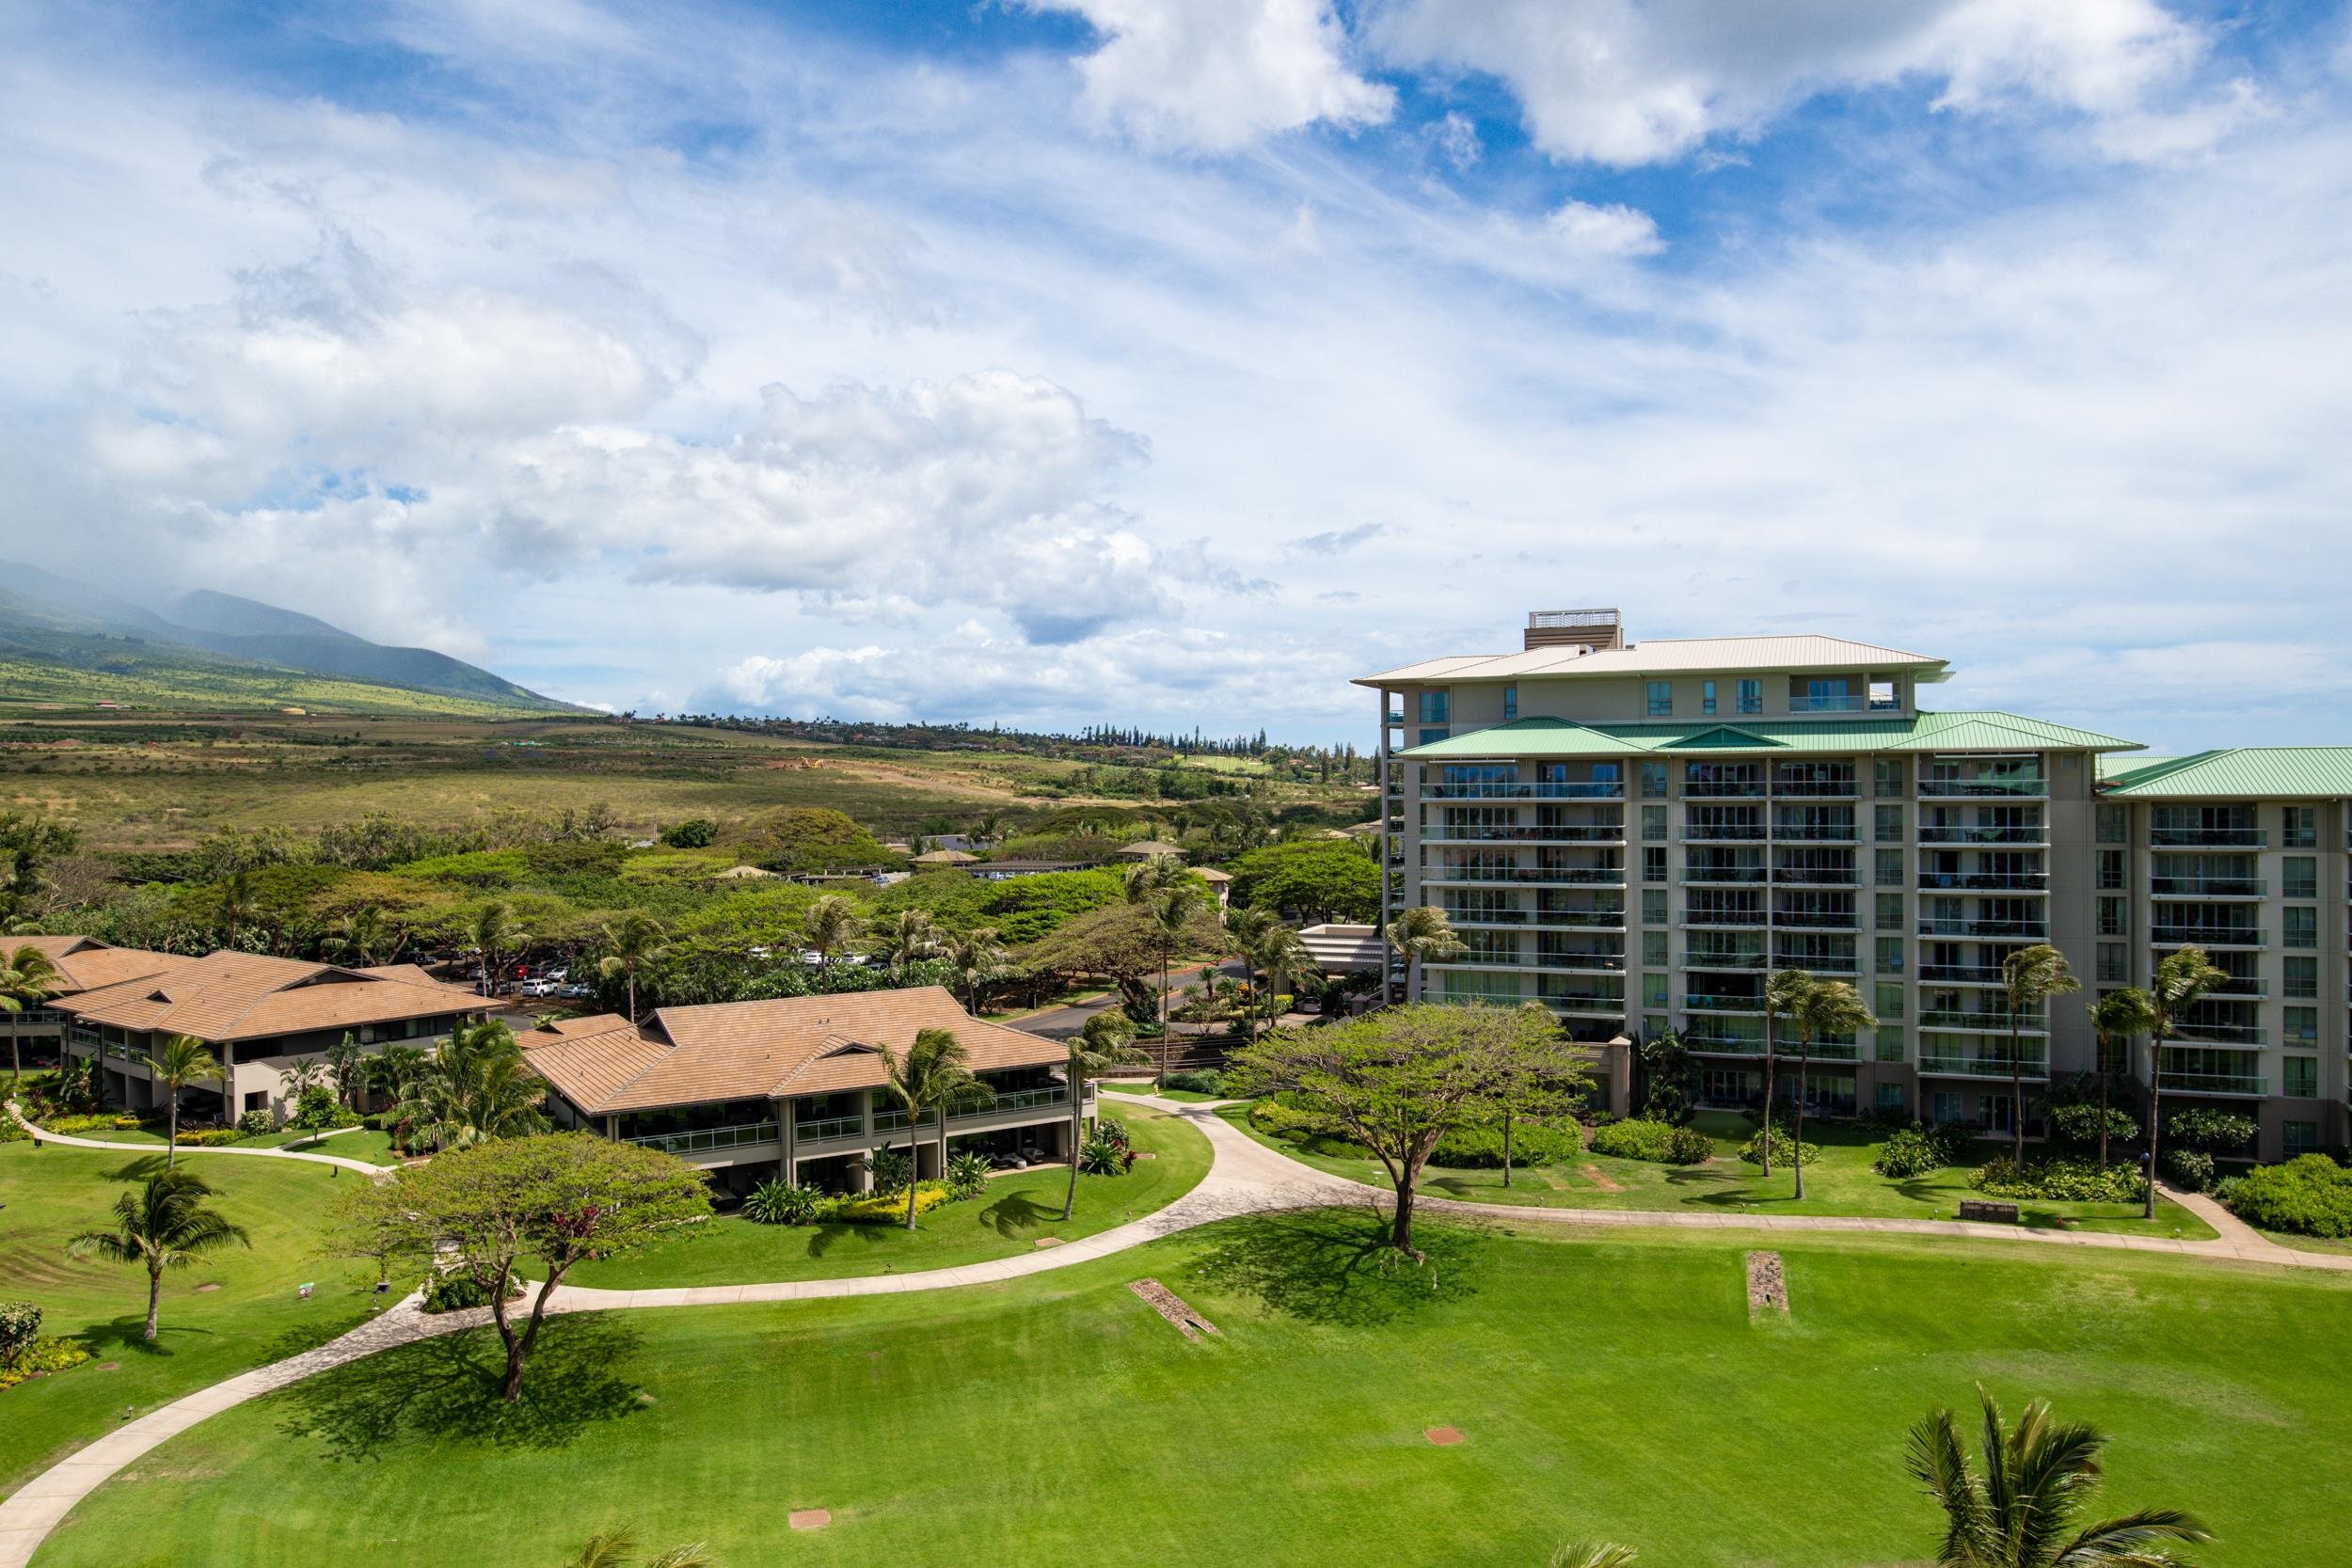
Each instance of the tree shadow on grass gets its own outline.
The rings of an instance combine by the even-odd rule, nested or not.
[[[154,1358],[168,1358],[176,1354],[167,1341],[177,1338],[215,1338],[212,1330],[177,1323],[167,1313],[159,1320],[159,1338],[151,1344],[144,1338],[145,1322],[143,1313],[88,1325],[74,1331],[73,1337],[88,1343],[94,1354],[120,1356],[125,1354]]]
[[[1018,1239],[1049,1221],[1057,1223],[1061,1217],[1059,1205],[1041,1205],[1027,1193],[1016,1192],[1007,1194],[979,1212],[978,1218],[981,1224],[993,1229],[1004,1239]]]
[[[1311,1323],[1351,1327],[1377,1326],[1435,1306],[1475,1295],[1486,1260],[1486,1240],[1480,1232],[1463,1226],[1416,1230],[1415,1241],[1425,1256],[1419,1264],[1389,1246],[1387,1224],[1375,1214],[1357,1211],[1327,1210],[1233,1221],[1215,1232],[1216,1243],[1187,1266],[1187,1276],[1208,1290],[1250,1295],[1276,1312]]]
[[[870,1245],[888,1242],[894,1234],[902,1236],[906,1233],[902,1222],[864,1224],[839,1223],[825,1224],[815,1227],[808,1242],[807,1254],[811,1259],[822,1259],[844,1240],[856,1240]]]
[[[620,1419],[643,1407],[639,1387],[621,1373],[638,1348],[641,1337],[627,1323],[603,1313],[557,1318],[547,1323],[526,1370],[521,1402],[509,1406],[501,1396],[505,1356],[499,1336],[488,1327],[453,1333],[363,1359],[294,1385],[284,1397],[291,1404],[278,1428],[291,1438],[316,1440],[329,1460],[374,1459],[408,1441],[456,1439],[504,1449],[555,1449],[566,1447],[592,1424]]]
[[[111,1181],[133,1182],[145,1180],[150,1177],[162,1174],[169,1167],[166,1156],[161,1152],[154,1152],[132,1159],[114,1169],[102,1173],[103,1179]]]

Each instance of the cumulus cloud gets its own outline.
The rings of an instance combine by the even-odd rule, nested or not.
[[[1794,103],[1818,92],[1881,87],[1915,76],[1942,83],[1939,105],[1977,111],[2020,96],[2100,115],[2132,110],[2151,91],[2178,80],[2201,51],[2201,34],[2150,0],[1788,0],[1768,7],[1725,7],[1709,0],[1600,0],[1571,6],[1542,0],[1397,0],[1375,13],[1370,35],[1387,57],[1403,65],[1482,71],[1502,79],[1518,98],[1531,137],[1553,156],[1616,166],[1654,164],[1691,152],[1712,135],[1751,135]]]
[[[1545,227],[1569,249],[1581,253],[1626,257],[1652,254],[1663,247],[1654,220],[1646,214],[1623,204],[1596,205],[1571,199],[1553,211],[1545,221]]]
[[[1085,106],[1099,123],[1120,125],[1146,143],[1227,153],[1268,135],[1318,123],[1352,127],[1383,122],[1395,109],[1394,89],[1359,75],[1346,62],[1347,37],[1327,0],[1027,0],[1033,8],[1080,14],[1105,37],[1103,45],[1081,61]]]

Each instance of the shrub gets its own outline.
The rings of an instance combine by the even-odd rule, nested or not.
[[[1915,1177],[1961,1163],[1969,1138],[1965,1129],[1916,1121],[1891,1133],[1872,1165],[1879,1174],[1897,1179]]]
[[[1112,1141],[1102,1136],[1099,1132],[1081,1145],[1078,1154],[1078,1168],[1086,1174],[1110,1176],[1124,1174],[1135,1163],[1135,1152],[1123,1143]]]
[[[26,1138],[31,1136],[14,1117],[0,1114],[0,1144],[9,1143]]]
[[[2094,1102],[2054,1105],[2048,1113],[2053,1132],[2059,1142],[2076,1148],[2095,1148],[2099,1141],[2102,1117],[2101,1108]],[[2137,1119],[2122,1109],[2111,1106],[2105,1113],[2107,1136],[2111,1143],[2133,1143],[2138,1140],[2141,1130]]]
[[[59,1117],[42,1122],[43,1130],[64,1135],[72,1135],[104,1132],[138,1130],[142,1125],[142,1118],[134,1115],[103,1113]]]
[[[43,1337],[35,1339],[19,1351],[13,1358],[0,1358],[0,1390],[31,1379],[68,1370],[91,1359],[91,1352],[78,1340]]]
[[[1165,1086],[1177,1090],[1222,1097],[1224,1090],[1221,1076],[1216,1072],[1202,1070],[1182,1070],[1166,1075]]]
[[[1740,1150],[1740,1158],[1750,1164],[1761,1165],[1766,1139],[1769,1135],[1772,1159],[1777,1164],[1788,1163],[1798,1147],[1789,1133],[1775,1126],[1752,1137]],[[1802,1163],[1815,1164],[1820,1156],[1820,1146],[1808,1143],[1802,1146]]]
[[[705,817],[692,817],[675,824],[660,833],[660,840],[665,846],[675,848],[696,848],[708,847],[716,841],[718,829],[715,821]]]
[[[1659,1120],[1639,1118],[1613,1122],[1596,1129],[1590,1145],[1594,1152],[1610,1156],[1677,1164],[1701,1164],[1713,1157],[1713,1142],[1695,1129]]]
[[[885,1147],[873,1149],[864,1158],[863,1165],[872,1178],[872,1191],[878,1196],[903,1192],[914,1176],[914,1161],[911,1150],[901,1150]]]
[[[1300,1140],[1320,1136],[1345,1136],[1334,1117],[1300,1110],[1281,1102],[1279,1099],[1270,1097],[1254,1102],[1248,1114],[1251,1126],[1270,1136]]]
[[[826,1197],[820,1191],[771,1178],[757,1184],[745,1198],[742,1208],[744,1217],[755,1223],[767,1225],[803,1225],[812,1223],[825,1205]]]
[[[181,1147],[219,1147],[238,1143],[246,1135],[234,1127],[183,1130],[176,1136],[175,1143]]]
[[[321,1131],[358,1125],[360,1117],[339,1101],[333,1090],[326,1085],[314,1084],[304,1089],[297,1103],[296,1111],[287,1123],[292,1127],[307,1131]]]
[[[29,1301],[0,1301],[0,1364],[10,1361],[38,1338],[43,1313],[39,1306]]]
[[[1972,1187],[1996,1197],[2059,1201],[2119,1202],[2138,1201],[2145,1196],[2145,1184],[2135,1168],[2121,1164],[2102,1167],[2093,1163],[2063,1158],[2020,1167],[2005,1155],[1987,1161],[1970,1175]]]
[[[830,1218],[841,1223],[872,1224],[903,1223],[908,1210],[904,1189],[895,1194],[876,1194],[835,1200]],[[923,1182],[916,1187],[915,1209],[918,1216],[949,1201],[949,1194],[945,1186],[936,1182]]]
[[[979,1196],[988,1187],[990,1167],[987,1159],[977,1153],[964,1152],[954,1155],[948,1162],[946,1174],[946,1182],[951,1200],[962,1200]]]
[[[2203,1193],[2214,1185],[2216,1170],[2214,1155],[2202,1149],[2194,1148],[2168,1148],[2163,1151],[2162,1164],[2165,1179],[2176,1187],[2191,1192]]]
[[[1581,1152],[1582,1139],[1575,1123],[1559,1124],[1531,1119],[1513,1122],[1509,1157],[1514,1167],[1554,1164]],[[1433,1148],[1429,1164],[1454,1169],[1496,1169],[1503,1164],[1503,1138],[1499,1125],[1458,1128],[1444,1134]]]
[[[2256,1120],[2243,1114],[2201,1107],[2174,1112],[2165,1119],[2164,1139],[2174,1147],[2226,1157],[2237,1156],[2256,1136],[2259,1130]]]
[[[273,1134],[279,1131],[281,1124],[276,1112],[272,1109],[265,1107],[245,1112],[236,1122],[238,1130],[247,1134],[263,1135]]]
[[[1094,1138],[1105,1141],[1121,1149],[1132,1148],[1132,1140],[1127,1126],[1122,1120],[1108,1117],[1098,1117],[1092,1134]]]
[[[2332,1238],[2352,1237],[2352,1174],[2322,1154],[2306,1154],[2280,1165],[2261,1166],[2224,1184],[2223,1201],[2244,1221],[2266,1229]]]
[[[452,1273],[438,1275],[427,1284],[421,1308],[427,1313],[438,1314],[489,1306],[489,1290],[469,1274]],[[525,1294],[521,1283],[509,1279],[508,1300],[514,1300]]]

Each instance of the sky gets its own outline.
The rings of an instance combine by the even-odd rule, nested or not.
[[[1939,707],[2006,707],[2178,751],[2226,744],[2352,743],[2341,605],[2352,546],[2352,16],[2342,4],[2076,0],[881,0],[852,5],[497,0],[143,5],[0,7],[0,552],[155,602],[205,586],[311,612],[374,640],[434,646],[567,700],[611,707],[1075,727],[1095,721],[1370,745],[1376,700],[1348,679],[1440,654],[1511,650],[1529,610],[1616,605],[1635,638],[1816,630],[1952,659]]]

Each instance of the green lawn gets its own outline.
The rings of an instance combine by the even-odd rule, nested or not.
[[[1106,1084],[1102,1086],[1113,1093],[1144,1096],[1153,1095],[1172,1101],[1187,1103],[1215,1103],[1226,1097],[1171,1088],[1154,1091],[1149,1081],[1133,1084]]]
[[[365,1266],[322,1259],[314,1241],[320,1212],[342,1183],[366,1179],[301,1162],[218,1159],[200,1162],[201,1175],[220,1192],[216,1206],[249,1231],[253,1248],[228,1250],[167,1276],[157,1345],[142,1344],[146,1277],[143,1269],[68,1259],[65,1244],[73,1232],[104,1225],[114,1197],[156,1153],[43,1148],[24,1140],[0,1146],[0,1297],[30,1299],[44,1309],[44,1333],[85,1338],[97,1358],[72,1370],[0,1391],[0,1493],[118,1423],[126,1405],[139,1413],[261,1363],[300,1351],[340,1333],[366,1316]],[[299,1301],[296,1288],[306,1281],[319,1286],[312,1301]]]
[[[312,1132],[288,1130],[277,1133],[248,1135],[231,1147],[245,1148],[290,1148],[302,1152],[320,1152],[386,1166],[399,1163],[389,1134],[374,1129],[358,1128],[316,1140]],[[141,1129],[80,1132],[72,1135],[95,1141],[160,1149],[165,1147],[165,1134]],[[189,1146],[182,1146],[183,1156],[190,1152]]]
[[[1425,1196],[1522,1206],[1955,1219],[1960,1200],[1977,1196],[1963,1168],[1946,1169],[1907,1180],[1889,1180],[1870,1169],[1883,1132],[1850,1122],[1808,1122],[1805,1140],[1821,1146],[1821,1157],[1805,1167],[1806,1198],[1796,1202],[1789,1172],[1778,1167],[1769,1180],[1735,1154],[1753,1131],[1743,1117],[1703,1114],[1697,1124],[1716,1137],[1717,1158],[1706,1166],[1676,1166],[1594,1155],[1547,1167],[1515,1169],[1512,1187],[1504,1188],[1500,1170],[1426,1169],[1422,1188]],[[2217,1233],[2201,1219],[2169,1202],[2160,1202],[2155,1222],[2145,1221],[2137,1204],[2028,1202],[2021,1205],[2023,1224],[2207,1240]],[[1315,1139],[1305,1145],[1263,1135],[1249,1125],[1244,1105],[1217,1113],[1253,1138],[1330,1174],[1385,1188],[1389,1184],[1378,1163],[1341,1143]]]
[[[1155,1212],[1189,1192],[1206,1174],[1212,1155],[1206,1137],[1177,1117],[1138,1106],[1118,1107],[1139,1154],[1151,1153],[1121,1177],[1079,1176],[1077,1206],[1070,1223],[1060,1218],[1070,1176],[1065,1166],[999,1175],[977,1198],[942,1206],[920,1217],[914,1233],[893,1225],[763,1226],[732,1215],[686,1228],[676,1242],[610,1261],[580,1264],[566,1277],[575,1284],[615,1289],[768,1282],[914,1272],[954,1267],[1032,1251],[1041,1237],[1077,1240]]]
[[[1933,1402],[1965,1403],[1979,1381],[2014,1409],[2035,1394],[2111,1433],[2106,1510],[2176,1504],[2201,1513],[2222,1539],[2195,1557],[2206,1568],[2352,1565],[2342,1501],[2352,1482],[2352,1409],[2325,1372],[2352,1305],[2352,1281],[2137,1255],[2034,1252],[1985,1243],[1812,1235],[1781,1237],[1794,1316],[1752,1323],[1743,1292],[1745,1237],[1422,1228],[1428,1268],[1385,1266],[1360,1212],[1231,1221],[1102,1260],[990,1289],[784,1305],[645,1311],[559,1320],[548,1330],[519,1410],[496,1402],[488,1337],[416,1346],[326,1376],[199,1425],[87,1499],[35,1560],[39,1568],[438,1564],[476,1560],[485,1540],[516,1563],[563,1561],[591,1531],[630,1526],[651,1546],[704,1540],[723,1568],[806,1565],[1389,1563],[1529,1568],[1564,1538],[1611,1536],[1670,1568],[1862,1568],[1927,1560],[1940,1518],[1900,1469],[1904,1429]],[[1223,1332],[1189,1344],[1124,1287],[1143,1275],[1168,1284]],[[787,1510],[831,1509],[829,1528],[791,1533]],[[1436,1448],[1422,1433],[1450,1424],[1466,1441]]]

